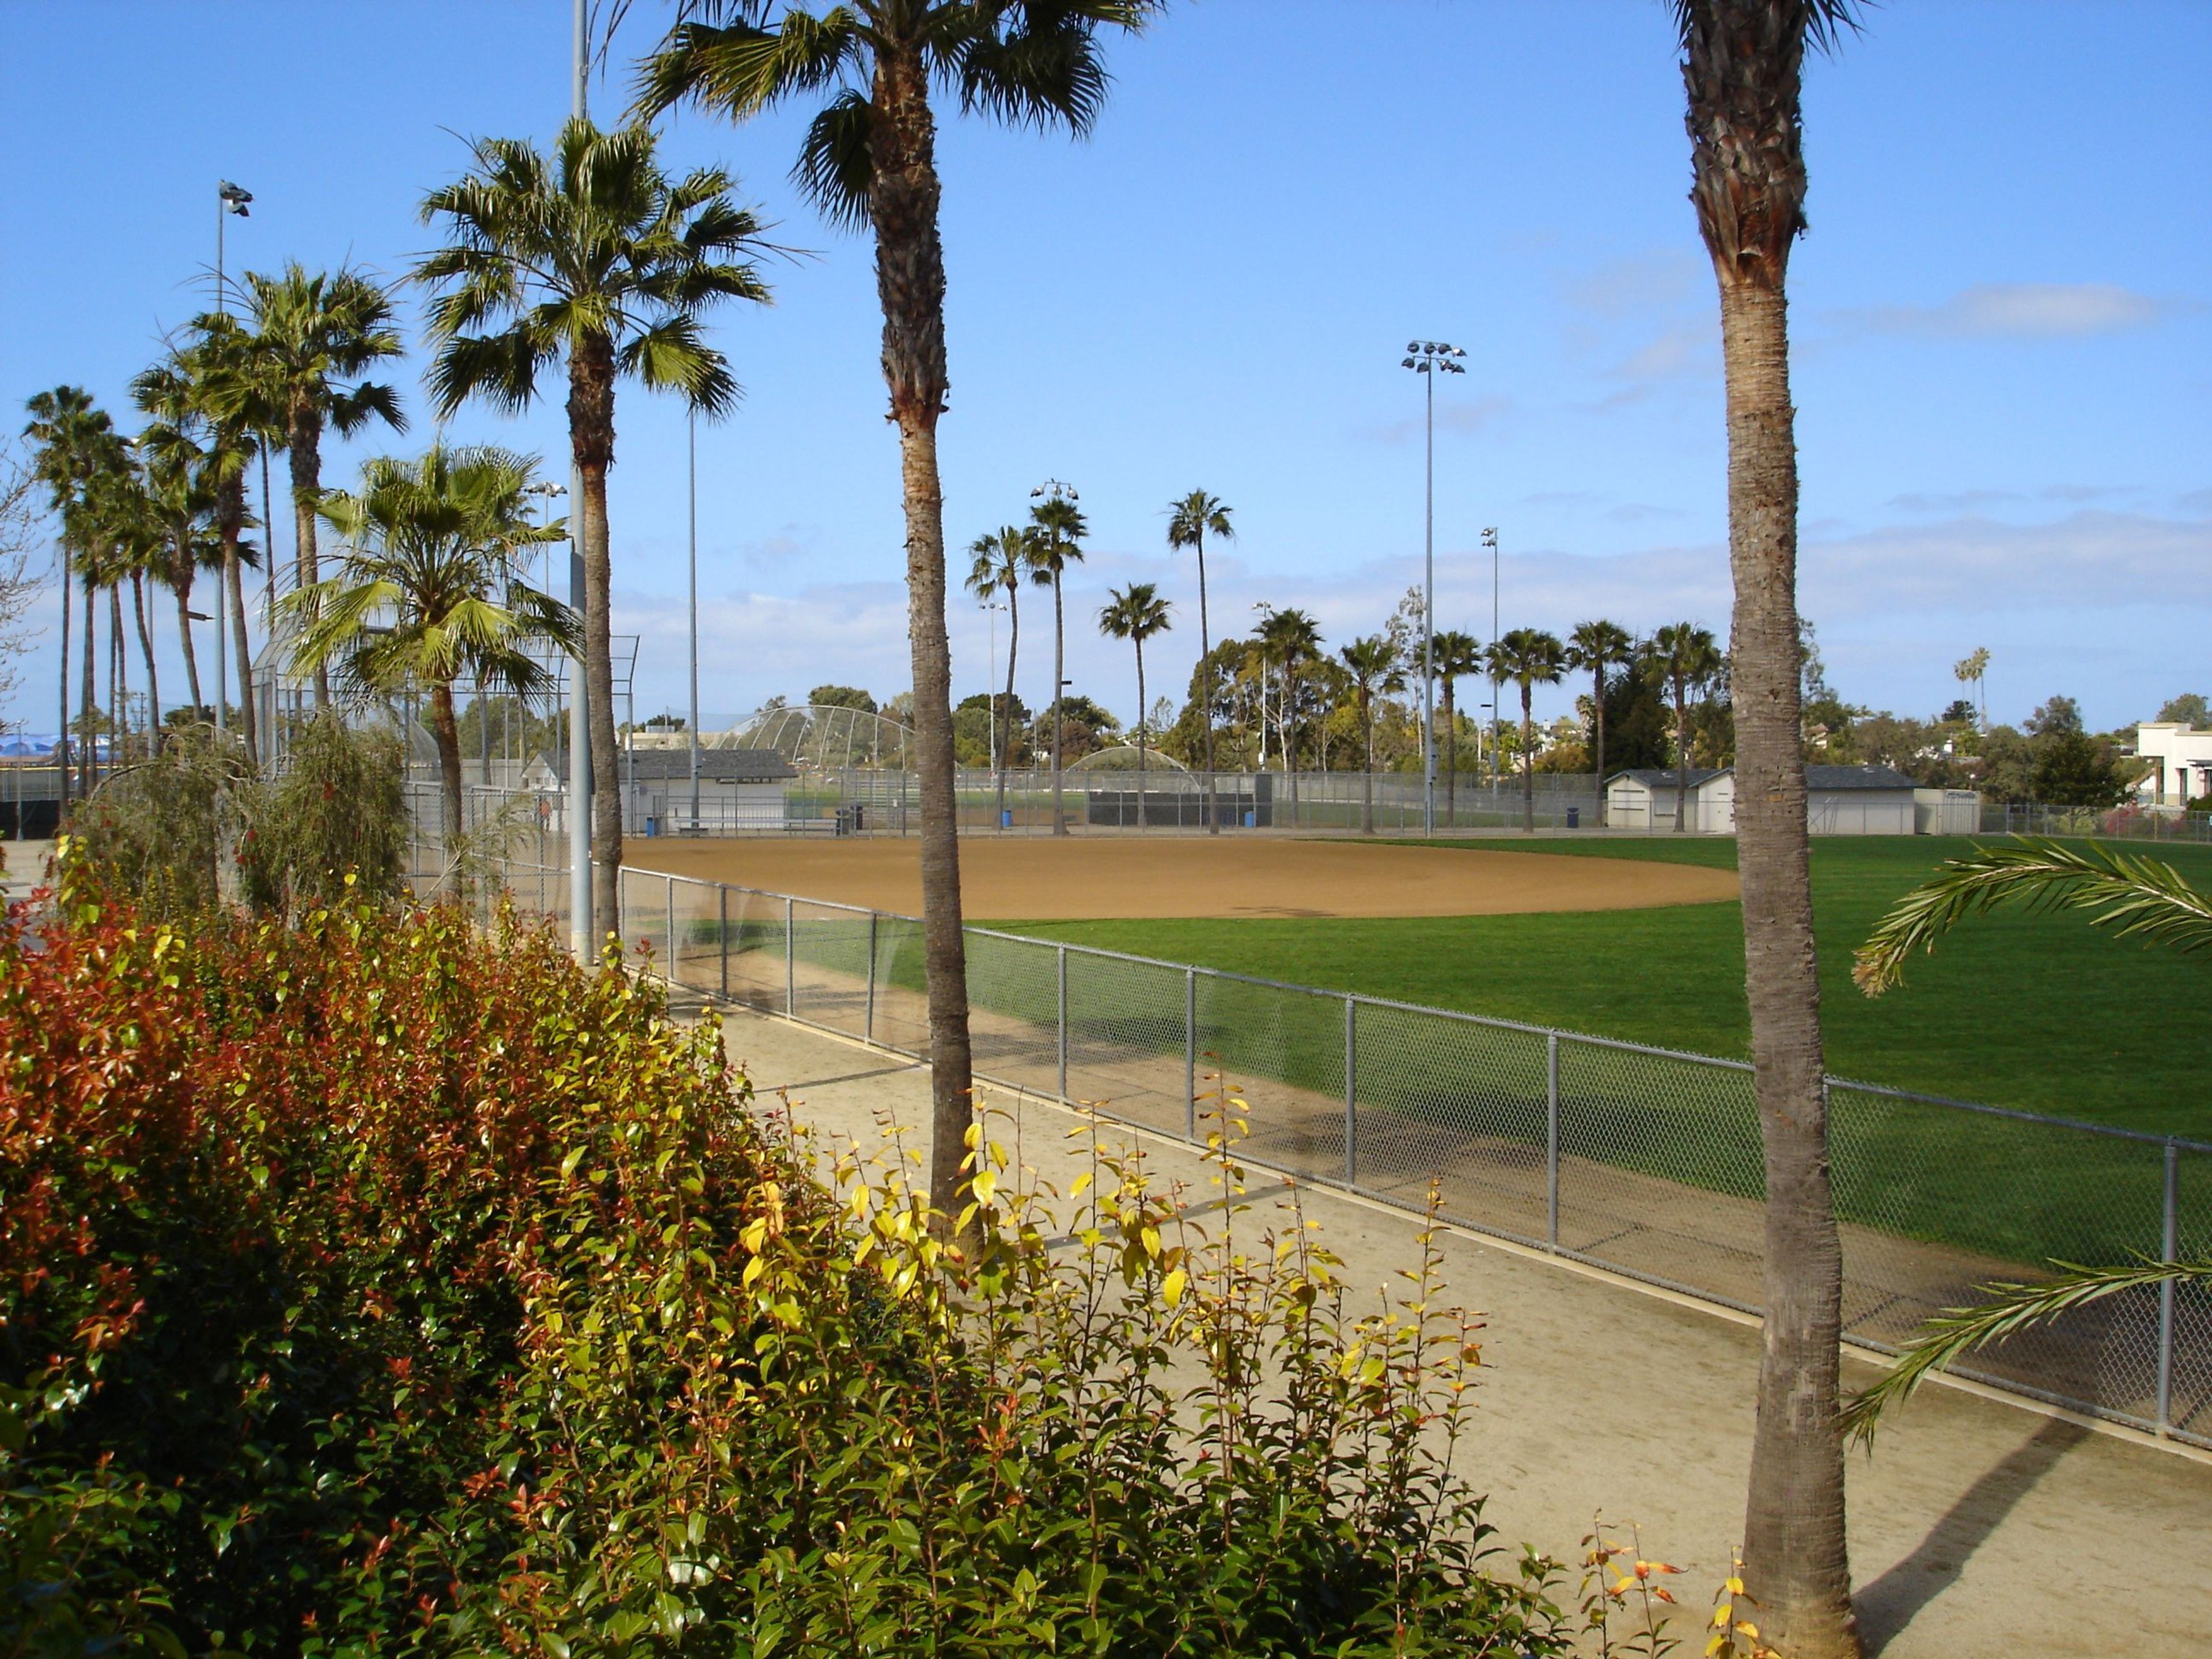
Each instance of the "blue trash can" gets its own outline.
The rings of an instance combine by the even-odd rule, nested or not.
[[[1011,828],[1012,817],[1012,809],[1001,809],[1001,828]]]
[[[1566,813],[1566,827],[1571,830],[1579,828],[1579,806],[1569,805]]]

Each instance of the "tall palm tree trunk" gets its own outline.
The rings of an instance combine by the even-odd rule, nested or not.
[[[191,708],[196,712],[203,706],[203,693],[197,666],[190,606],[193,574],[190,546],[186,545],[179,551],[173,586],[176,602],[182,654],[186,673]]]
[[[943,315],[945,281],[939,222],[940,185],[934,166],[934,131],[927,68],[917,49],[878,53],[876,63],[869,211],[877,235],[877,278],[884,322],[882,361],[899,437],[906,534],[916,757],[921,793],[921,866],[933,1103],[929,1189],[930,1202],[949,1225],[957,1220],[962,1170],[974,1109],[955,789],[942,495],[935,432],[948,386]],[[1059,686],[1054,684],[1055,826],[1058,831]],[[1059,584],[1054,583],[1058,680]]]
[[[320,501],[319,461],[320,421],[309,404],[295,410],[287,431],[287,451],[292,485],[295,540],[295,577],[298,586],[307,587],[319,580],[316,518]],[[330,702],[328,668],[318,665],[313,675],[315,705],[319,712],[327,708]]]
[[[95,610],[98,586],[88,567],[84,576],[83,663],[80,719],[87,724],[80,761],[80,793],[88,797],[98,775],[98,738],[90,720],[96,701]]]
[[[121,580],[109,582],[107,590],[110,605],[109,666],[111,753],[117,763],[124,758],[124,740],[126,733],[125,708],[127,699],[127,680],[125,669],[125,622],[121,595]]]
[[[1145,791],[1146,775],[1146,687],[1142,652],[1142,641],[1140,637],[1134,641],[1139,708],[1136,730],[1138,763],[1139,826],[1142,830],[1149,827],[1148,807]]]
[[[1674,697],[1676,713],[1677,768],[1675,832],[1683,834],[1686,830],[1687,772],[1689,769],[1689,740],[1685,685],[1679,678],[1675,681]]]
[[[582,489],[580,518],[586,590],[584,634],[592,797],[592,923],[595,950],[620,930],[619,886],[623,845],[623,807],[621,758],[613,710],[611,627],[611,550],[606,505],[606,476],[614,454],[614,363],[611,342],[602,335],[587,337],[571,355],[569,416],[573,453]]]
[[[71,799],[70,726],[70,657],[71,641],[71,583],[66,545],[61,554],[61,605],[58,700],[59,729],[58,763],[60,808],[64,814]]]
[[[1372,730],[1371,704],[1369,696],[1362,693],[1359,710],[1363,735],[1363,772],[1362,833],[1370,835],[1374,832]]]
[[[1206,581],[1203,547],[1204,533],[1201,526],[1195,540],[1200,619],[1200,683],[1206,823],[1208,834],[1218,836],[1219,828],[1215,774],[1214,727],[1212,714],[1212,672]]]
[[[452,860],[455,842],[462,831],[463,765],[451,682],[434,682],[430,689],[432,735],[438,752],[441,779],[444,846],[441,851],[448,866]]]
[[[134,621],[148,676],[149,698],[154,736],[153,748],[160,747],[161,722],[158,673],[149,622],[149,615],[142,574],[133,571],[132,578]]]
[[[1525,679],[1522,685],[1522,762],[1524,787],[1524,834],[1534,834],[1533,775],[1534,746],[1533,738],[1532,684]]]
[[[1446,822],[1448,828],[1455,828],[1456,736],[1454,680],[1449,675],[1443,677],[1442,701],[1445,720],[1446,749],[1447,805]]]
[[[1594,750],[1593,760],[1595,775],[1596,799],[1595,827],[1605,828],[1607,822],[1607,800],[1604,760],[1604,669],[1601,663],[1594,668],[1593,709],[1594,713]]]
[[[1013,746],[1012,715],[1018,643],[1018,586],[1009,586],[1010,642],[1007,663],[1006,694],[998,724],[999,754],[994,757],[997,769],[994,830],[1003,827],[1006,818],[1006,775]]]
[[[1054,570],[1053,583],[1055,629],[1054,677],[1050,706],[1052,726],[1052,770],[1053,834],[1056,836],[1067,835],[1063,808],[1062,744],[1065,720],[1062,702],[1065,684],[1064,661],[1064,615],[1061,572]]]
[[[223,565],[218,578],[228,596],[240,702],[239,729],[249,764],[258,764],[258,738],[250,659],[250,636],[246,611],[239,546],[246,511],[244,475],[234,473],[224,478],[219,486],[218,527],[223,548]],[[217,688],[218,698],[224,695],[222,687]]]

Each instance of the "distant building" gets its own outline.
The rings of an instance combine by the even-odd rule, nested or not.
[[[1970,791],[1917,789],[1910,777],[1886,765],[1809,765],[1806,769],[1808,830],[1816,835],[1972,834],[1978,829],[1979,796]],[[1684,791],[1681,826],[1691,833],[1728,834],[1735,830],[1735,781],[1733,769],[1690,769],[1680,777],[1674,769],[1634,769],[1614,775],[1607,784],[1607,822],[1622,830],[1673,830],[1676,823],[1678,782]]]
[[[1728,833],[1734,829],[1734,780],[1732,769],[1692,768],[1682,773],[1674,769],[1637,769],[1617,773],[1608,781],[1606,791],[1607,825],[1625,830],[1676,829],[1679,790],[1683,829],[1694,833]]]
[[[2138,803],[2148,808],[2175,811],[2183,810],[2189,800],[2212,795],[2212,730],[2203,730],[2179,722],[2148,722],[2137,727],[2136,755],[2152,765],[2136,787]]]

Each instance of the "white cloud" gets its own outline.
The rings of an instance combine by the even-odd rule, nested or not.
[[[1875,307],[1841,313],[1845,321],[1877,332],[1946,338],[2064,338],[2103,335],[2152,326],[2179,309],[2179,306],[2111,283],[1977,283],[1936,306],[1905,305]]]

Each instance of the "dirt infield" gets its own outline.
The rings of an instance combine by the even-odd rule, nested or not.
[[[964,910],[970,921],[1450,916],[1637,908],[1735,899],[1739,890],[1734,872],[1642,860],[1314,840],[1179,838],[963,840]],[[909,915],[921,913],[918,843],[913,840],[638,839],[625,842],[625,862],[634,866]]]

